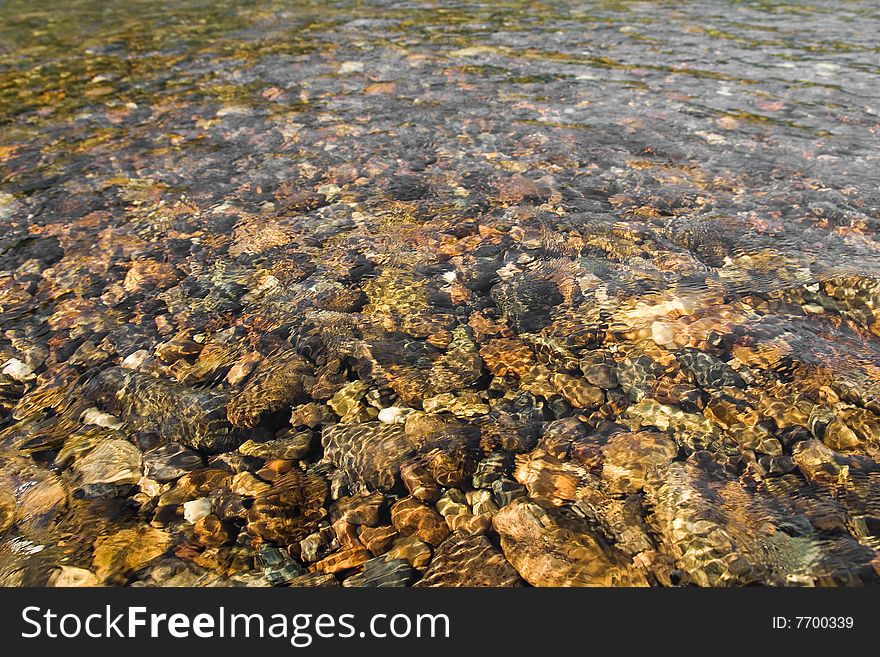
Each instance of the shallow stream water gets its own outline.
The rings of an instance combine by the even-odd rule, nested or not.
[[[307,2],[0,1],[0,580],[3,584],[216,585],[877,585],[880,559],[880,7],[875,2]]]

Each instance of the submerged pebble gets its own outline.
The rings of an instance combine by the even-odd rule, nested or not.
[[[200,28],[190,29],[194,3],[144,2],[107,15],[84,3],[31,3],[24,21],[13,3],[0,3],[0,89],[0,170],[0,585],[493,586],[815,586],[880,584],[880,275],[876,135],[876,13],[862,0],[835,7],[748,3],[720,12],[708,2],[640,4],[594,3],[500,11],[494,4],[374,7],[380,30],[365,30],[360,3],[199,4]],[[768,64],[767,36],[788,20],[784,55],[798,75]]]

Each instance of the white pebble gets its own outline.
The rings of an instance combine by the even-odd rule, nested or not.
[[[140,368],[141,366],[150,355],[148,351],[144,349],[140,349],[130,354],[122,361],[121,366],[126,369],[136,370]]]
[[[365,69],[363,62],[353,61],[347,61],[343,62],[339,68],[339,73],[341,74],[361,72]]]
[[[101,411],[95,407],[91,407],[83,412],[80,417],[80,421],[84,424],[100,426],[105,428],[114,429],[119,429],[123,426],[123,422],[116,417],[110,414]]]
[[[16,358],[11,358],[3,365],[2,373],[20,382],[25,382],[34,378],[33,370],[23,362]]]
[[[207,498],[200,498],[195,500],[190,501],[183,504],[184,514],[184,519],[191,523],[195,523],[199,520],[211,514],[212,510],[212,506],[211,501]]]
[[[144,476],[142,476],[137,485],[142,493],[152,498],[157,497],[171,488],[170,484],[163,484],[157,481]]]
[[[654,321],[651,327],[651,337],[656,344],[660,346],[666,346],[674,343],[675,337],[675,333],[673,327],[668,324],[658,321]]]
[[[383,409],[379,411],[378,416],[379,421],[388,424],[393,424],[403,417],[404,413],[402,409],[396,406],[392,406]]]

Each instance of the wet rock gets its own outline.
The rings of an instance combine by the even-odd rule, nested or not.
[[[720,438],[718,429],[705,417],[692,413],[687,413],[677,408],[661,404],[655,400],[648,398],[644,398],[639,403],[629,407],[625,414],[632,419],[633,428],[653,427],[661,431],[671,431],[676,441],[690,449],[702,449],[717,442]]]
[[[215,490],[226,487],[230,484],[233,477],[230,473],[224,470],[213,468],[205,468],[189,472],[178,479],[175,491],[188,499],[194,499],[198,497],[205,497]]]
[[[189,472],[204,467],[204,460],[200,455],[181,444],[172,442],[144,453],[144,468],[147,476],[160,482],[169,482],[177,479]]]
[[[331,552],[338,549],[339,545],[337,541],[335,532],[329,527],[325,527],[301,540],[299,544],[301,557],[304,562],[309,563],[318,561]]]
[[[16,519],[16,497],[13,492],[4,488],[0,490],[0,534],[5,533],[8,529],[12,527]]]
[[[408,440],[403,427],[399,425],[389,425],[376,422],[372,423],[333,426],[322,431],[322,442],[325,458],[338,467],[354,482],[359,482],[375,489],[386,489],[393,486],[401,464],[414,450],[412,443]]]
[[[256,471],[256,476],[265,481],[273,483],[294,468],[294,461],[287,459],[272,459],[264,463],[263,467]]]
[[[676,336],[676,332],[674,324],[666,322],[655,321],[651,325],[651,339],[658,345],[667,348],[673,349],[678,346],[675,340]]]
[[[731,428],[728,432],[739,445],[744,449],[752,450],[772,456],[777,457],[782,455],[782,446],[778,439],[774,437],[770,430],[765,424],[761,423],[751,427],[736,426]]]
[[[836,451],[842,452],[853,451],[860,451],[874,457],[880,456],[880,417],[865,409],[854,408],[842,410],[825,428],[823,442]]]
[[[16,358],[12,358],[3,363],[1,373],[19,382],[24,383],[30,382],[36,378],[35,374],[31,368],[23,362]]]
[[[496,452],[488,456],[477,465],[473,478],[473,486],[476,488],[490,488],[494,482],[504,477],[506,473],[512,472],[513,464],[513,458],[509,455]]]
[[[84,456],[76,460],[72,468],[76,485],[87,493],[95,491],[105,485],[120,486],[135,485],[142,477],[142,460],[140,451],[133,445],[122,439],[110,439],[102,442]]]
[[[396,406],[384,408],[379,411],[377,419],[381,422],[387,424],[393,424],[401,422],[404,420],[406,414],[404,410]]]
[[[643,431],[634,433],[619,433],[611,436],[603,449],[604,459],[602,470],[602,478],[611,492],[618,493],[636,492],[643,489],[649,469],[668,465],[678,453],[678,448],[674,442],[664,435],[654,432]]]
[[[441,436],[413,432],[414,424],[408,418],[406,426],[385,424],[378,422],[359,423],[347,425],[341,424],[325,428],[322,434],[324,458],[341,470],[342,474],[357,488],[386,490],[392,487],[396,481],[402,464],[417,451],[429,449],[432,444],[441,440]]]
[[[238,495],[229,489],[223,488],[213,491],[210,495],[213,512],[223,520],[233,520],[238,519],[243,520],[247,517],[246,501],[243,496]]]
[[[305,570],[299,563],[283,550],[269,546],[262,546],[259,552],[259,562],[266,576],[274,585],[281,585],[291,583],[292,581],[305,574]]]
[[[858,435],[850,428],[842,418],[837,417],[829,423],[825,429],[823,439],[824,443],[834,450],[839,451],[849,451],[858,448],[861,442]]]
[[[471,507],[472,511],[475,515],[489,514],[493,514],[499,510],[492,498],[492,492],[485,490],[474,490],[466,492],[466,498],[468,503]]]
[[[414,445],[430,445],[446,434],[450,426],[450,422],[438,415],[415,411],[406,415],[404,422],[404,430],[407,437]]]
[[[523,579],[535,586],[588,586],[647,585],[645,577],[631,566],[627,567],[622,560],[611,555],[586,528],[568,523],[534,503],[519,499],[512,502],[493,517],[493,526],[500,536],[503,554]]]
[[[585,379],[590,384],[605,390],[616,388],[618,385],[618,379],[615,369],[609,364],[602,362],[595,362],[583,361],[580,366]]]
[[[259,497],[268,493],[272,488],[270,484],[257,478],[253,473],[245,472],[236,473],[232,478],[229,484],[230,490],[235,494],[242,497]]]
[[[627,358],[620,362],[617,369],[617,378],[621,387],[633,401],[638,402],[648,395],[658,377],[663,375],[663,367],[647,356],[641,356],[634,359]]]
[[[561,395],[574,407],[580,409],[596,409],[604,403],[605,398],[601,388],[589,384],[585,379],[565,374],[558,373],[551,376],[552,384]]]
[[[242,384],[262,361],[262,356],[254,351],[238,359],[231,367],[226,375],[226,382],[231,386],[236,387]]]
[[[222,521],[216,515],[210,514],[201,518],[195,523],[194,530],[197,537],[200,543],[208,548],[219,548],[233,541],[234,537],[230,524]]]
[[[829,447],[820,441],[816,440],[809,440],[798,443],[793,450],[793,458],[799,469],[808,479],[831,482],[836,481],[841,472],[843,464],[838,463],[838,455]]]
[[[707,353],[696,351],[684,351],[677,356],[683,370],[689,374],[698,385],[704,388],[716,388],[726,386],[744,387],[745,383],[740,375],[727,364]]]
[[[95,587],[100,585],[99,581],[95,573],[87,569],[71,566],[60,566],[52,575],[48,581],[47,586],[68,588],[69,587],[79,588],[80,587]]]
[[[144,349],[140,349],[126,356],[121,363],[121,368],[138,371],[150,357],[150,353]]]
[[[343,586],[348,587],[403,587],[411,585],[418,576],[418,572],[404,559],[397,559],[387,560],[383,558],[375,558],[364,562],[362,572],[347,579],[343,582]]]
[[[316,572],[314,573],[309,573],[293,578],[288,582],[288,586],[293,587],[334,587],[339,586],[339,581],[333,574]]]
[[[198,357],[204,348],[204,345],[189,339],[182,338],[178,338],[157,345],[155,349],[155,356],[160,360],[167,364],[172,364],[182,359],[189,360],[193,360]]]
[[[112,415],[102,412],[96,408],[86,409],[79,418],[82,423],[117,430],[122,428],[123,424],[119,419]]]
[[[440,497],[441,493],[440,485],[435,481],[428,469],[424,464],[422,459],[409,460],[401,466],[400,475],[404,485],[412,496],[424,502],[434,502]]]
[[[371,558],[370,552],[365,547],[352,547],[354,548],[344,549],[334,553],[315,564],[311,567],[318,572],[337,574],[349,570],[359,567]]]
[[[501,450],[516,452],[525,452],[534,448],[545,425],[543,403],[531,393],[526,392],[511,400],[499,403],[480,423],[480,446],[486,452]]]
[[[423,399],[422,404],[425,411],[431,413],[437,413],[448,412],[460,418],[471,418],[489,413],[490,408],[478,394],[466,392],[458,395],[450,393],[444,393]]]
[[[530,455],[521,455],[517,457],[514,476],[518,482],[526,486],[530,498],[556,506],[562,505],[577,499],[579,486],[586,480],[587,472],[574,462],[563,462],[536,449]]]
[[[445,520],[450,532],[457,532],[466,535],[480,535],[487,534],[491,528],[491,514],[487,513],[476,515],[469,513],[454,515],[446,515]]]
[[[589,427],[579,418],[575,416],[553,421],[547,425],[537,447],[555,458],[563,460],[568,458],[572,446],[576,441],[587,440],[590,433]]]
[[[221,336],[218,340],[211,340],[204,344],[195,361],[190,366],[189,361],[176,361],[170,369],[181,383],[193,386],[200,384],[208,384],[221,380],[228,373],[240,351],[240,347],[234,343],[224,343]]]
[[[341,519],[336,521],[332,524],[332,528],[337,538],[338,543],[343,549],[347,549],[357,547],[364,547],[359,538],[359,526],[349,523]]]
[[[200,520],[211,514],[212,510],[212,504],[210,500],[206,498],[199,498],[199,499],[188,501],[183,504],[183,511],[184,519],[191,523],[196,523]]]
[[[398,175],[389,183],[386,192],[393,198],[399,201],[411,201],[420,199],[426,196],[430,193],[430,187],[419,176],[411,175]],[[376,88],[375,93],[379,93],[381,88]]]
[[[393,526],[387,526],[373,527],[362,526],[359,535],[361,543],[370,550],[374,556],[378,556],[386,552],[390,547],[394,540],[398,539],[399,533]]]
[[[761,419],[760,415],[753,409],[744,405],[738,404],[731,400],[722,398],[713,398],[708,401],[704,410],[704,415],[720,427],[727,430],[739,427],[753,427],[759,423]]]
[[[0,164],[8,191],[0,198],[0,584],[85,583],[159,585],[357,585],[411,583],[416,569],[428,569],[426,585],[489,575],[501,547],[531,582],[684,585],[846,585],[878,583],[880,538],[880,279],[876,254],[879,194],[857,133],[877,123],[870,109],[821,103],[750,61],[751,76],[785,102],[759,97],[753,104],[765,117],[705,112],[700,100],[717,92],[717,70],[689,78],[685,94],[665,67],[615,68],[614,77],[640,79],[653,93],[635,94],[631,85],[570,85],[550,80],[570,71],[564,60],[541,55],[541,42],[578,33],[579,20],[552,14],[524,30],[497,11],[480,14],[485,33],[519,53],[516,77],[480,76],[478,67],[426,65],[437,53],[431,40],[398,41],[389,59],[385,37],[325,11],[297,26],[304,35],[333,23],[332,43],[310,56],[292,56],[283,11],[244,3],[230,17],[233,39],[202,43],[165,2],[160,48],[118,79],[107,57],[120,53],[113,21],[91,22],[71,76],[64,44],[77,41],[76,20],[40,23],[41,48],[3,48],[4,86]],[[872,68],[868,28],[847,38],[846,65],[834,69],[842,88],[862,88]],[[707,34],[672,37],[652,31],[659,58],[699,59]],[[500,58],[475,35],[458,34],[453,59]],[[786,116],[822,134],[821,158],[804,144]],[[449,15],[418,11],[418,31],[436,33]],[[609,47],[625,60],[648,42],[623,37]],[[646,105],[670,96],[676,107],[650,124]],[[816,45],[795,35],[785,43],[795,60]],[[334,58],[354,43],[364,61],[342,62]],[[667,19],[672,8],[651,4],[644,19]],[[498,112],[512,97],[524,123]],[[613,34],[627,12],[604,12]],[[577,130],[585,116],[612,130]],[[303,574],[300,560],[334,572]],[[722,55],[743,42],[714,40]],[[395,7],[374,24],[402,18]]]
[[[815,581],[811,573],[821,572],[826,549],[850,551],[855,547],[845,539],[834,547],[817,539],[810,522],[802,516],[793,516],[778,507],[771,497],[750,495],[744,486],[716,465],[706,452],[694,454],[689,461],[670,464],[656,480],[649,480],[645,489],[652,512],[649,522],[659,533],[663,549],[673,557],[677,566],[692,582],[702,586],[738,586],[758,581],[786,583]],[[783,497],[795,502],[799,498],[788,490]],[[785,483],[770,481],[769,486],[779,488]]]
[[[356,525],[375,526],[379,524],[381,512],[384,504],[384,496],[378,492],[370,494],[361,494],[339,499],[333,506],[330,513],[334,519],[344,521]]]
[[[652,574],[665,585],[671,585],[671,576],[674,566],[671,559],[657,553],[652,537],[644,519],[645,511],[643,507],[641,494],[630,494],[622,498],[616,493],[605,493],[597,488],[584,490],[584,495],[576,503],[579,510],[583,512],[587,519],[602,532],[603,536],[625,555],[638,560],[648,559],[651,563]]]
[[[141,292],[150,288],[166,289],[177,281],[180,275],[172,264],[149,259],[133,261],[123,283],[123,287],[127,292],[134,293]]]
[[[120,368],[109,368],[99,374],[86,385],[84,392],[86,397],[96,402],[100,408],[123,419],[129,429],[154,433],[197,450],[212,453],[232,450],[243,440],[226,419],[227,395],[209,390],[196,390],[177,384],[158,380],[146,375]]]
[[[528,272],[518,275],[509,281],[495,286],[490,293],[492,298],[518,333],[534,333],[550,323],[550,316],[553,309],[565,300],[556,284],[540,275]]]
[[[534,360],[534,355],[527,345],[520,340],[513,338],[503,338],[489,341],[480,346],[479,354],[489,370],[496,376],[505,376],[510,374],[523,375],[532,367]]]
[[[335,418],[332,412],[327,405],[310,402],[294,407],[291,413],[290,422],[291,426],[295,428],[300,427],[306,427],[313,429],[325,424],[335,423]]]
[[[327,403],[342,420],[340,421],[346,424],[359,421],[369,421],[370,417],[366,415],[366,408],[362,401],[369,390],[369,384],[361,380],[357,380],[349,383],[337,392]]]
[[[324,504],[327,494],[327,483],[322,477],[291,470],[273,483],[270,490],[255,499],[247,515],[247,528],[249,532],[265,540],[287,543],[297,542],[315,530],[318,524],[327,514]]]
[[[311,431],[303,431],[285,435],[274,439],[262,442],[256,442],[252,440],[248,440],[238,446],[238,451],[243,455],[265,459],[298,460],[307,455],[310,449],[313,435]]]
[[[95,542],[93,562],[96,576],[99,582],[113,584],[123,583],[124,578],[165,553],[170,543],[170,536],[163,531],[147,526],[142,526],[135,528],[124,529],[114,534],[99,536]]]
[[[464,390],[474,385],[479,380],[483,373],[483,362],[479,355],[477,345],[473,340],[470,330],[464,326],[458,326],[452,332],[452,340],[445,347],[445,353],[436,361],[431,370],[429,382],[432,389],[440,391],[445,390]]]
[[[240,392],[229,399],[227,411],[229,422],[236,428],[254,428],[264,415],[278,411],[304,400],[304,391],[313,375],[312,367],[305,359],[292,351],[275,355],[259,364]]]
[[[414,535],[423,541],[435,546],[440,544],[449,534],[448,528],[442,517],[435,511],[415,498],[411,497],[399,500],[391,508],[391,515],[392,523],[402,535]]]
[[[435,506],[438,512],[444,517],[452,515],[469,514],[470,510],[465,496],[459,489],[450,489],[444,493],[442,497],[437,502]]]
[[[414,535],[396,539],[385,554],[385,559],[389,560],[402,559],[406,561],[413,567],[418,570],[424,570],[430,561],[432,556],[432,551],[431,546]]]
[[[453,487],[462,485],[470,476],[474,469],[474,454],[472,449],[465,444],[446,444],[441,448],[432,449],[420,456],[420,460],[424,463],[433,480],[442,487]]]
[[[504,507],[511,503],[514,499],[527,495],[527,490],[525,486],[515,481],[509,479],[501,478],[494,481],[491,486],[494,499],[499,507]]]
[[[836,418],[836,414],[834,409],[823,406],[819,404],[815,404],[811,409],[804,426],[806,426],[814,437],[821,441],[823,437],[828,424]]]
[[[504,587],[519,586],[523,583],[517,572],[497,549],[492,546],[485,536],[473,535],[464,535],[455,533],[445,540],[437,549],[433,558],[422,579],[415,585],[422,587],[456,586],[473,587]]]

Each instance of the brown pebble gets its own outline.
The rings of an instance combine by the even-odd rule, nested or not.
[[[337,573],[356,568],[372,557],[369,551],[363,547],[354,547],[337,552],[329,556],[312,566],[311,570],[319,572],[330,573]]]
[[[399,535],[396,529],[392,526],[369,527],[363,526],[360,531],[360,541],[364,545],[372,552],[374,556],[378,556],[384,553],[388,550],[392,543]]]
[[[392,524],[404,535],[413,534],[425,542],[435,546],[440,544],[449,534],[449,530],[443,518],[433,509],[413,497],[409,497],[400,500],[392,506],[391,511]]]

